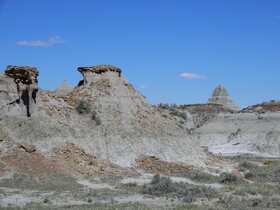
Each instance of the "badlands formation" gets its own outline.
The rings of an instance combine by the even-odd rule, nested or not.
[[[1,109],[0,116],[1,151],[10,150],[19,145],[28,145],[36,148],[36,152],[49,156],[66,145],[73,144],[100,160],[105,160],[123,167],[133,167],[139,159],[149,156],[154,156],[162,160],[203,166],[206,160],[206,156],[202,148],[193,141],[186,130],[182,128],[176,117],[169,114],[164,115],[156,108],[147,103],[146,99],[134,89],[135,88],[122,77],[120,68],[108,65],[102,65],[93,67],[81,67],[77,69],[83,75],[83,79],[73,90],[64,84],[53,92],[38,89],[37,77],[39,74],[36,68],[9,66],[5,72],[0,78]],[[1,155],[6,155],[2,151]]]
[[[241,110],[233,101],[222,84],[215,89],[207,104],[177,105],[160,104],[156,106],[149,104],[146,100],[122,75],[122,69],[109,65],[100,65],[91,67],[79,67],[78,71],[82,74],[82,80],[73,88],[65,82],[54,91],[47,91],[39,88],[38,80],[39,72],[35,67],[23,66],[9,66],[0,77],[0,206],[21,205],[32,203],[57,206],[104,203],[130,203],[128,202],[149,204],[153,208],[173,204],[189,203],[214,209],[233,209],[242,204],[250,207],[259,205],[261,209],[276,209],[263,207],[272,206],[278,208],[280,204],[274,201],[267,192],[260,191],[257,198],[244,196],[245,201],[241,203],[236,190],[249,190],[253,182],[255,190],[268,189],[263,187],[264,181],[275,196],[280,194],[278,187],[272,187],[271,183],[279,182],[279,169],[269,167],[274,164],[273,160],[280,158],[280,103],[276,101],[251,106]],[[253,158],[251,163],[236,163],[233,156]],[[172,177],[170,179],[157,177],[151,178],[156,174]],[[269,161],[263,162],[256,158],[269,158]],[[235,187],[227,188],[227,184],[235,183]],[[172,197],[173,201],[168,201],[168,196]],[[257,204],[255,199],[260,199],[261,195],[261,199]],[[24,189],[20,194],[18,189]]]
[[[223,105],[223,106],[232,110],[236,110],[236,111],[240,110],[240,107],[236,105],[230,97],[228,93],[228,92],[224,86],[220,85],[217,87],[216,87],[211,98],[210,97],[208,103],[211,104],[218,104]]]
[[[4,73],[0,77],[0,125],[1,151],[10,150],[19,145],[28,145],[45,155],[50,156],[57,150],[68,144],[75,145],[101,160],[105,160],[123,167],[134,167],[138,159],[148,157],[156,157],[164,161],[193,165],[203,167],[207,161],[205,149],[212,154],[229,155],[250,154],[259,156],[280,157],[280,125],[279,103],[274,102],[253,107],[242,110],[235,104],[224,87],[220,85],[214,90],[213,95],[207,104],[172,106],[152,106],[146,100],[127,80],[123,78],[121,69],[110,65],[99,65],[92,67],[79,67],[78,71],[82,74],[83,78],[76,87],[72,88],[65,82],[53,92],[38,89],[38,80],[39,72],[35,67],[21,66],[8,66]]]

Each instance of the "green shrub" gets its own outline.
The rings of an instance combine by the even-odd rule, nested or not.
[[[41,177],[39,178],[23,174],[16,173],[10,178],[0,180],[0,186],[3,187],[22,189],[42,190],[51,191],[59,191],[74,190],[81,189],[82,186],[76,182],[75,178],[56,173],[51,173],[46,177]]]
[[[246,172],[244,175],[245,178],[250,180],[251,179],[255,178],[255,175],[251,172]]]
[[[263,166],[259,166],[255,164],[248,161],[244,161],[239,164],[240,170],[244,172],[245,172],[245,178],[258,182],[262,183],[263,182],[271,182],[280,183],[280,163],[279,161],[275,161],[267,160],[262,163],[264,164]]]
[[[199,198],[207,198],[214,197],[218,194],[215,190],[208,187],[193,185],[186,183],[178,183],[172,182],[170,178],[166,177],[160,177],[159,175],[155,175],[157,176],[154,176],[150,184],[146,185],[144,185],[143,189],[143,193],[146,194],[159,196],[176,197],[182,199],[183,202],[190,203],[194,201]]]
[[[77,112],[80,114],[89,114],[91,112],[91,108],[89,103],[85,101],[81,101],[77,104],[79,105],[76,107]]]
[[[143,193],[145,194],[156,195],[165,195],[176,191],[175,187],[170,179],[171,178],[164,177],[160,177],[159,175],[155,175],[157,176],[154,176],[150,184],[151,185],[144,185]]]
[[[198,182],[210,183],[217,182],[221,179],[220,178],[219,176],[215,176],[211,174],[207,173],[197,169],[193,169],[187,172],[179,173],[178,172],[177,176],[190,178],[191,179]]]
[[[222,173],[220,176],[220,183],[227,184],[235,183],[239,181],[240,179],[236,176],[234,174],[228,173]]]
[[[244,161],[240,163],[239,164],[239,168],[243,171],[252,169],[256,169],[258,166],[257,165],[245,160],[246,161]]]

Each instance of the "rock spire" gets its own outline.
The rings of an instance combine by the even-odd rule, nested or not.
[[[38,89],[38,82],[37,77],[39,76],[39,72],[36,67],[24,66],[16,66],[8,65],[5,71],[5,75],[13,79],[16,85],[17,92],[18,94],[18,98],[14,101],[10,102],[10,104],[15,103],[19,104],[23,104],[26,108],[26,113],[27,117],[30,117],[34,104],[36,104],[36,100]]]
[[[212,97],[209,98],[208,103],[211,104],[216,104],[223,105],[223,106],[232,110],[240,110],[240,107],[234,103],[232,99],[229,95],[227,90],[226,89],[223,85],[220,85],[216,87],[213,92]]]

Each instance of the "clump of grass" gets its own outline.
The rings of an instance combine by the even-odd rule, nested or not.
[[[176,191],[175,186],[172,182],[170,178],[164,177],[160,177],[159,175],[155,175],[152,180],[150,184],[151,185],[144,185],[143,193],[145,194],[156,195],[160,196],[161,195],[165,195]]]
[[[220,180],[219,176],[215,176],[211,174],[204,172],[198,169],[192,169],[192,170],[182,173],[178,173],[177,176],[189,178],[190,179],[197,182],[210,183],[218,182]]]
[[[43,210],[154,210],[151,208],[149,208],[142,204],[137,204],[139,203],[134,204],[129,203],[125,204],[96,204],[88,205],[74,206],[56,207],[52,206],[48,207],[49,206],[43,206],[38,204],[34,204],[28,205],[24,207],[4,207],[0,209],[3,210],[40,210],[38,209]]]
[[[221,174],[220,177],[220,181],[218,182],[225,184],[229,184],[236,183],[240,181],[241,181],[237,176],[231,173],[227,173],[225,172]]]
[[[257,165],[246,160],[244,162],[243,160],[240,164],[239,162],[239,168],[244,171],[245,170],[255,169],[257,166]]]
[[[254,183],[252,184],[248,184],[236,185],[233,190],[233,193],[236,195],[246,196],[249,195],[258,195],[267,196],[280,195],[280,186],[278,185],[270,185],[263,183]]]
[[[49,191],[64,191],[82,189],[82,186],[76,182],[75,178],[70,177],[60,174],[55,174],[57,173],[50,174],[46,177],[36,178],[29,175],[21,174],[16,173],[12,178],[10,178],[4,179],[0,181],[0,186],[4,187],[20,189],[25,189]]]
[[[278,198],[279,193],[276,187],[272,187],[268,185],[262,184],[243,184],[241,185],[236,185],[233,189],[229,189],[229,193],[223,193],[223,196],[219,196],[219,200],[216,204],[224,209],[238,209],[247,210],[255,209],[259,210],[272,209],[279,209],[280,205],[279,196]]]
[[[206,187],[202,186],[198,186],[185,183],[178,183],[172,182],[171,178],[165,177],[160,177],[159,175],[155,175],[157,176],[154,176],[150,184],[146,185],[144,185],[143,189],[143,193],[146,194],[158,196],[175,197],[182,199],[182,201],[189,203],[193,202],[194,201],[199,198],[206,198],[215,197],[216,193],[217,192],[213,189]]]
[[[246,161],[241,162],[239,165],[241,171],[245,172],[245,177],[248,179],[258,182],[262,183],[265,182],[280,183],[280,161],[277,161],[268,160],[264,161],[262,166],[259,166],[253,163]]]

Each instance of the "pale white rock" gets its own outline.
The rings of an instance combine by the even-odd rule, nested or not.
[[[68,94],[67,99],[60,98],[50,92],[43,91],[39,91],[36,110],[29,119],[21,114],[15,115],[9,112],[1,112],[1,117],[0,126],[8,132],[9,138],[18,143],[25,143],[35,145],[38,150],[50,155],[53,149],[61,146],[67,143],[73,143],[78,145],[89,153],[94,155],[99,159],[105,159],[124,167],[133,166],[136,159],[142,156],[156,156],[162,160],[173,162],[179,162],[192,165],[204,166],[207,156],[200,147],[188,134],[188,132],[180,127],[177,120],[171,117],[163,117],[161,113],[147,102],[145,98],[134,89],[134,87],[123,78],[118,71],[104,70],[99,74],[92,72],[88,75],[83,75],[87,78],[87,82],[75,88],[72,92]],[[81,101],[85,101],[89,106],[90,112],[85,114],[79,114],[76,108]],[[98,117],[99,123],[95,122]]]
[[[222,105],[227,108],[234,110],[240,110],[240,107],[236,104],[234,103],[232,99],[229,95],[227,90],[226,89],[223,85],[220,85],[215,88],[211,97],[209,98],[208,103],[213,104],[218,104]]]

